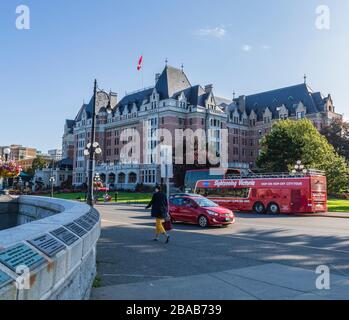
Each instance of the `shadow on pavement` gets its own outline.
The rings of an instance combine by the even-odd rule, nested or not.
[[[148,227],[155,225],[149,217],[149,223],[137,223],[131,226],[119,225],[104,227],[98,246],[98,271],[101,278],[101,286],[107,286],[128,283],[150,281],[164,278],[203,274],[269,263],[276,263],[314,270],[320,265],[328,265],[334,274],[349,276],[349,237],[325,236],[313,236],[302,234],[296,236],[288,234],[286,230],[258,230],[250,227],[240,232],[226,229],[224,234],[217,235],[205,234],[202,229],[192,225],[175,225],[175,229],[171,234],[171,241],[167,245],[162,242],[152,242],[154,229]]]

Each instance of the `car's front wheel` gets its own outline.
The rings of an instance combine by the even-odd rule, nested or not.
[[[198,222],[200,227],[205,228],[208,226],[208,219],[204,216],[203,215],[199,217]]]

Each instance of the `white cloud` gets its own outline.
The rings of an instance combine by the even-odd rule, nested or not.
[[[252,50],[252,46],[251,46],[247,44],[246,44],[242,46],[241,49],[246,52],[250,52]]]
[[[221,27],[218,27],[214,28],[208,28],[200,29],[195,32],[195,35],[200,36],[212,37],[220,39],[223,39],[227,34],[227,30]]]
[[[268,50],[272,48],[268,45],[262,45],[262,49],[264,50]]]

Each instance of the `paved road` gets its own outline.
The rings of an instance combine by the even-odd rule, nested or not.
[[[153,242],[153,222],[148,212],[139,207],[125,206],[99,206],[98,210],[102,213],[102,233],[98,246],[98,271],[101,278],[101,287],[93,290],[92,299],[259,299],[349,299],[349,219],[318,217],[262,216],[251,214],[237,214],[237,223],[227,228],[215,228],[201,229],[194,225],[176,224],[169,245]],[[318,290],[315,285],[318,275],[314,272],[319,265],[327,265],[331,271],[331,290]]]

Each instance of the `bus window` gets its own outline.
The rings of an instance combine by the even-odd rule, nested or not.
[[[196,192],[197,194],[208,197],[218,197],[222,198],[226,197],[237,198],[248,198],[250,190],[250,188],[237,189],[229,188],[198,188]]]

